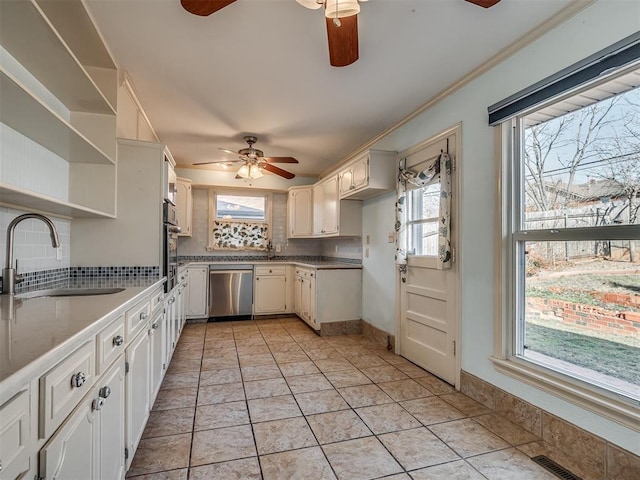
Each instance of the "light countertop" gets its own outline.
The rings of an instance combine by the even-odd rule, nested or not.
[[[165,279],[138,279],[134,281],[123,279],[114,279],[110,282],[105,279],[100,282],[83,282],[82,287],[93,286],[107,287],[116,286],[127,287],[122,292],[104,295],[63,297],[43,297],[24,299],[4,295],[0,296],[0,380],[4,388],[20,379],[11,377],[25,378],[35,370],[46,371],[47,367],[54,364],[52,359],[58,355],[71,350],[85,341],[104,327],[112,314],[117,315],[123,312],[132,305],[138,296],[149,292],[163,283]],[[133,283],[137,286],[126,286]]]
[[[253,265],[257,266],[268,265],[291,265],[319,270],[326,269],[362,269],[362,265],[360,264],[341,262],[304,260],[305,261],[291,260],[281,260],[275,259],[270,261],[264,260],[260,261],[252,260],[243,261],[239,260],[227,261],[186,261],[185,265],[215,265],[236,264]]]

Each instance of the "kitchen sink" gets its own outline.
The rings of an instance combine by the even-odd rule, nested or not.
[[[27,299],[31,298],[46,297],[80,296],[102,295],[119,293],[125,290],[125,288],[64,288],[62,289],[51,289],[34,291],[16,295],[16,298]]]

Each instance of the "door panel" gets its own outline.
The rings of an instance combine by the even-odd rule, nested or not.
[[[455,385],[459,372],[459,362],[456,356],[456,344],[459,321],[457,303],[458,268],[455,261],[450,269],[441,270],[436,256],[409,256],[405,283],[400,282],[400,303],[399,353],[411,361],[451,384]],[[408,165],[418,165],[447,148],[447,137],[449,141],[449,152],[452,158],[456,157],[456,133],[450,133],[399,156],[406,157]],[[456,173],[455,168],[452,173],[452,193],[451,220],[452,246],[456,244],[457,201],[456,196]]]

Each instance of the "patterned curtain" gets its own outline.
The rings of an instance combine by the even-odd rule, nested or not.
[[[214,221],[209,236],[209,250],[266,250],[268,242],[268,228],[267,224],[261,223],[253,223],[233,221]]]
[[[439,220],[438,237],[438,267],[442,269],[451,268],[450,221],[451,193],[451,173],[452,163],[451,158],[447,152],[441,151],[439,156],[427,164],[426,168],[420,171],[416,171],[406,168],[406,159],[402,159],[399,163],[397,185],[396,218],[395,228],[396,232],[396,251],[395,260],[401,273],[402,282],[406,281],[406,272],[408,244],[407,233],[407,192],[416,187],[425,187],[439,180],[440,184]]]

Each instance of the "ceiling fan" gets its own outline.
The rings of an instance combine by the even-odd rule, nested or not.
[[[257,136],[245,136],[244,140],[250,146],[236,151],[220,148],[220,150],[229,154],[238,156],[238,159],[225,161],[212,161],[195,163],[192,165],[198,165],[215,164],[226,168],[235,163],[242,163],[237,173],[236,178],[248,178],[255,179],[263,176],[264,170],[287,179],[293,179],[295,175],[272,164],[275,163],[285,163],[296,164],[300,162],[292,157],[265,157],[263,151],[252,147],[257,141]]]
[[[310,9],[318,9],[324,6],[330,59],[330,64],[335,67],[348,66],[359,59],[358,47],[358,30],[357,15],[360,10],[359,2],[365,2],[369,0],[295,0],[301,5]],[[207,16],[235,2],[237,0],[180,0],[183,8],[194,15]],[[501,0],[464,0],[470,3],[486,8],[492,7]]]

